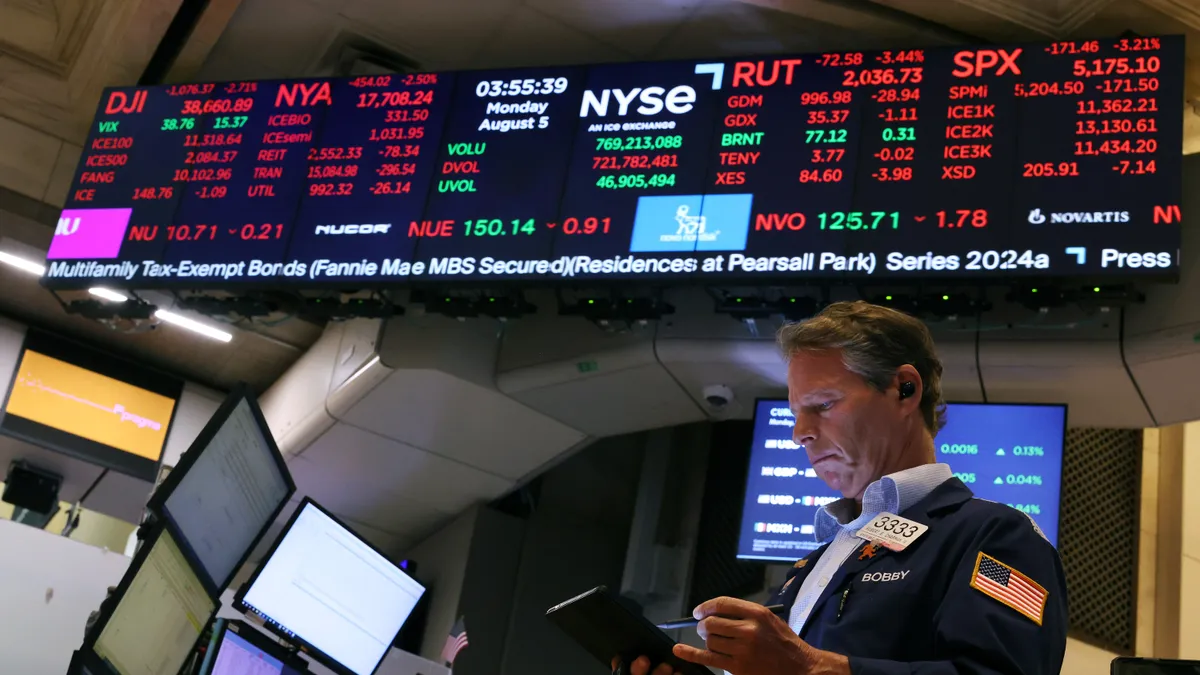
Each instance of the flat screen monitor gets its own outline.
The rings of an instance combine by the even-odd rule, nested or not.
[[[237,607],[262,618],[269,629],[312,650],[315,658],[336,671],[347,675],[371,675],[385,656],[425,590],[416,580],[310,499],[303,500],[263,563],[236,597]]]
[[[115,675],[159,675],[178,672],[195,647],[198,639],[218,608],[218,602],[211,597],[169,531],[160,527],[144,544],[117,589],[115,605],[103,614],[89,636],[85,649],[90,649]]]
[[[216,640],[216,650],[212,658],[211,667],[204,675],[301,675],[302,671],[288,664],[289,657],[283,647],[274,643],[264,634],[258,632],[253,628],[237,623],[227,623],[222,628]]]
[[[279,514],[295,490],[295,486],[253,395],[244,387],[239,387],[225,401],[151,499],[149,508],[162,516],[188,555],[195,561],[205,585],[215,597],[227,586],[266,530]]]
[[[1119,657],[1112,660],[1110,664],[1110,675],[1200,675],[1200,660],[1178,660],[1128,657]]]
[[[948,403],[945,426],[934,439],[938,462],[948,463],[952,470],[978,497],[1011,506],[1030,515],[1053,545],[1057,540],[1063,450],[1067,413],[1065,405]],[[737,558],[793,562],[821,545],[815,540],[813,523],[817,509],[842,497],[827,486],[809,464],[805,453],[792,439],[794,420],[786,399],[761,399],[756,402],[752,441],[737,553]]]
[[[33,331],[28,334],[4,406],[0,432],[146,481],[154,481],[182,387],[180,380],[141,368],[66,340]]]

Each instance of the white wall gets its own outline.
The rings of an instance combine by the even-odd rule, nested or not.
[[[1064,675],[1107,675],[1110,671],[1110,662],[1119,655],[1074,639],[1068,639],[1067,647],[1061,672]]]
[[[417,575],[421,581],[429,585],[429,606],[420,656],[440,663],[440,654],[451,628],[456,620],[463,583],[466,572],[470,547],[478,512],[478,506],[467,510],[446,526],[405,552],[405,558],[414,560],[418,563]]]
[[[100,606],[108,587],[117,585],[131,560],[120,553],[110,552],[8,520],[0,520],[0,607],[7,618],[0,634],[0,657],[4,672],[25,675],[63,675],[69,664],[72,652],[82,644],[87,616]]]
[[[1180,591],[1178,624],[1179,628],[1179,659],[1200,659],[1200,618],[1194,610],[1200,598],[1200,422],[1190,422],[1184,427],[1183,450],[1183,500],[1181,518],[1180,576],[1179,585]]]
[[[164,465],[172,467],[176,466],[180,457],[189,447],[219,407],[224,398],[224,394],[186,381],[177,406],[170,431],[164,445],[163,458]]]

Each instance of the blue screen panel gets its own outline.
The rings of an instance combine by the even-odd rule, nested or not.
[[[1009,505],[1031,515],[1053,545],[1057,543],[1066,407],[1059,405],[948,404],[947,423],[935,440],[938,462],[946,463],[977,497]],[[762,399],[756,405],[750,462],[737,554],[739,558],[792,562],[818,547],[813,535],[813,521],[817,508],[842,496],[829,488],[810,466],[803,450],[792,441],[793,419],[786,400]]]

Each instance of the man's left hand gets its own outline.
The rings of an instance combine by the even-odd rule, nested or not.
[[[693,616],[700,620],[697,630],[706,643],[707,650],[677,643],[673,651],[676,656],[687,661],[724,670],[734,675],[850,675],[848,660],[844,656],[816,649],[799,638],[784,621],[761,605],[729,597],[719,597],[703,603],[694,610]]]

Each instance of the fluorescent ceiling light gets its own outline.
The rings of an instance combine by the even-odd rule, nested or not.
[[[0,251],[0,262],[4,263],[21,270],[41,277],[45,272],[45,267],[40,264],[12,254]]]
[[[167,310],[160,309],[155,312],[155,317],[164,322],[172,324],[222,342],[230,342],[233,336],[229,333]]]
[[[115,291],[101,287],[89,288],[89,293],[102,299],[114,302],[124,302],[128,300],[128,297]]]

